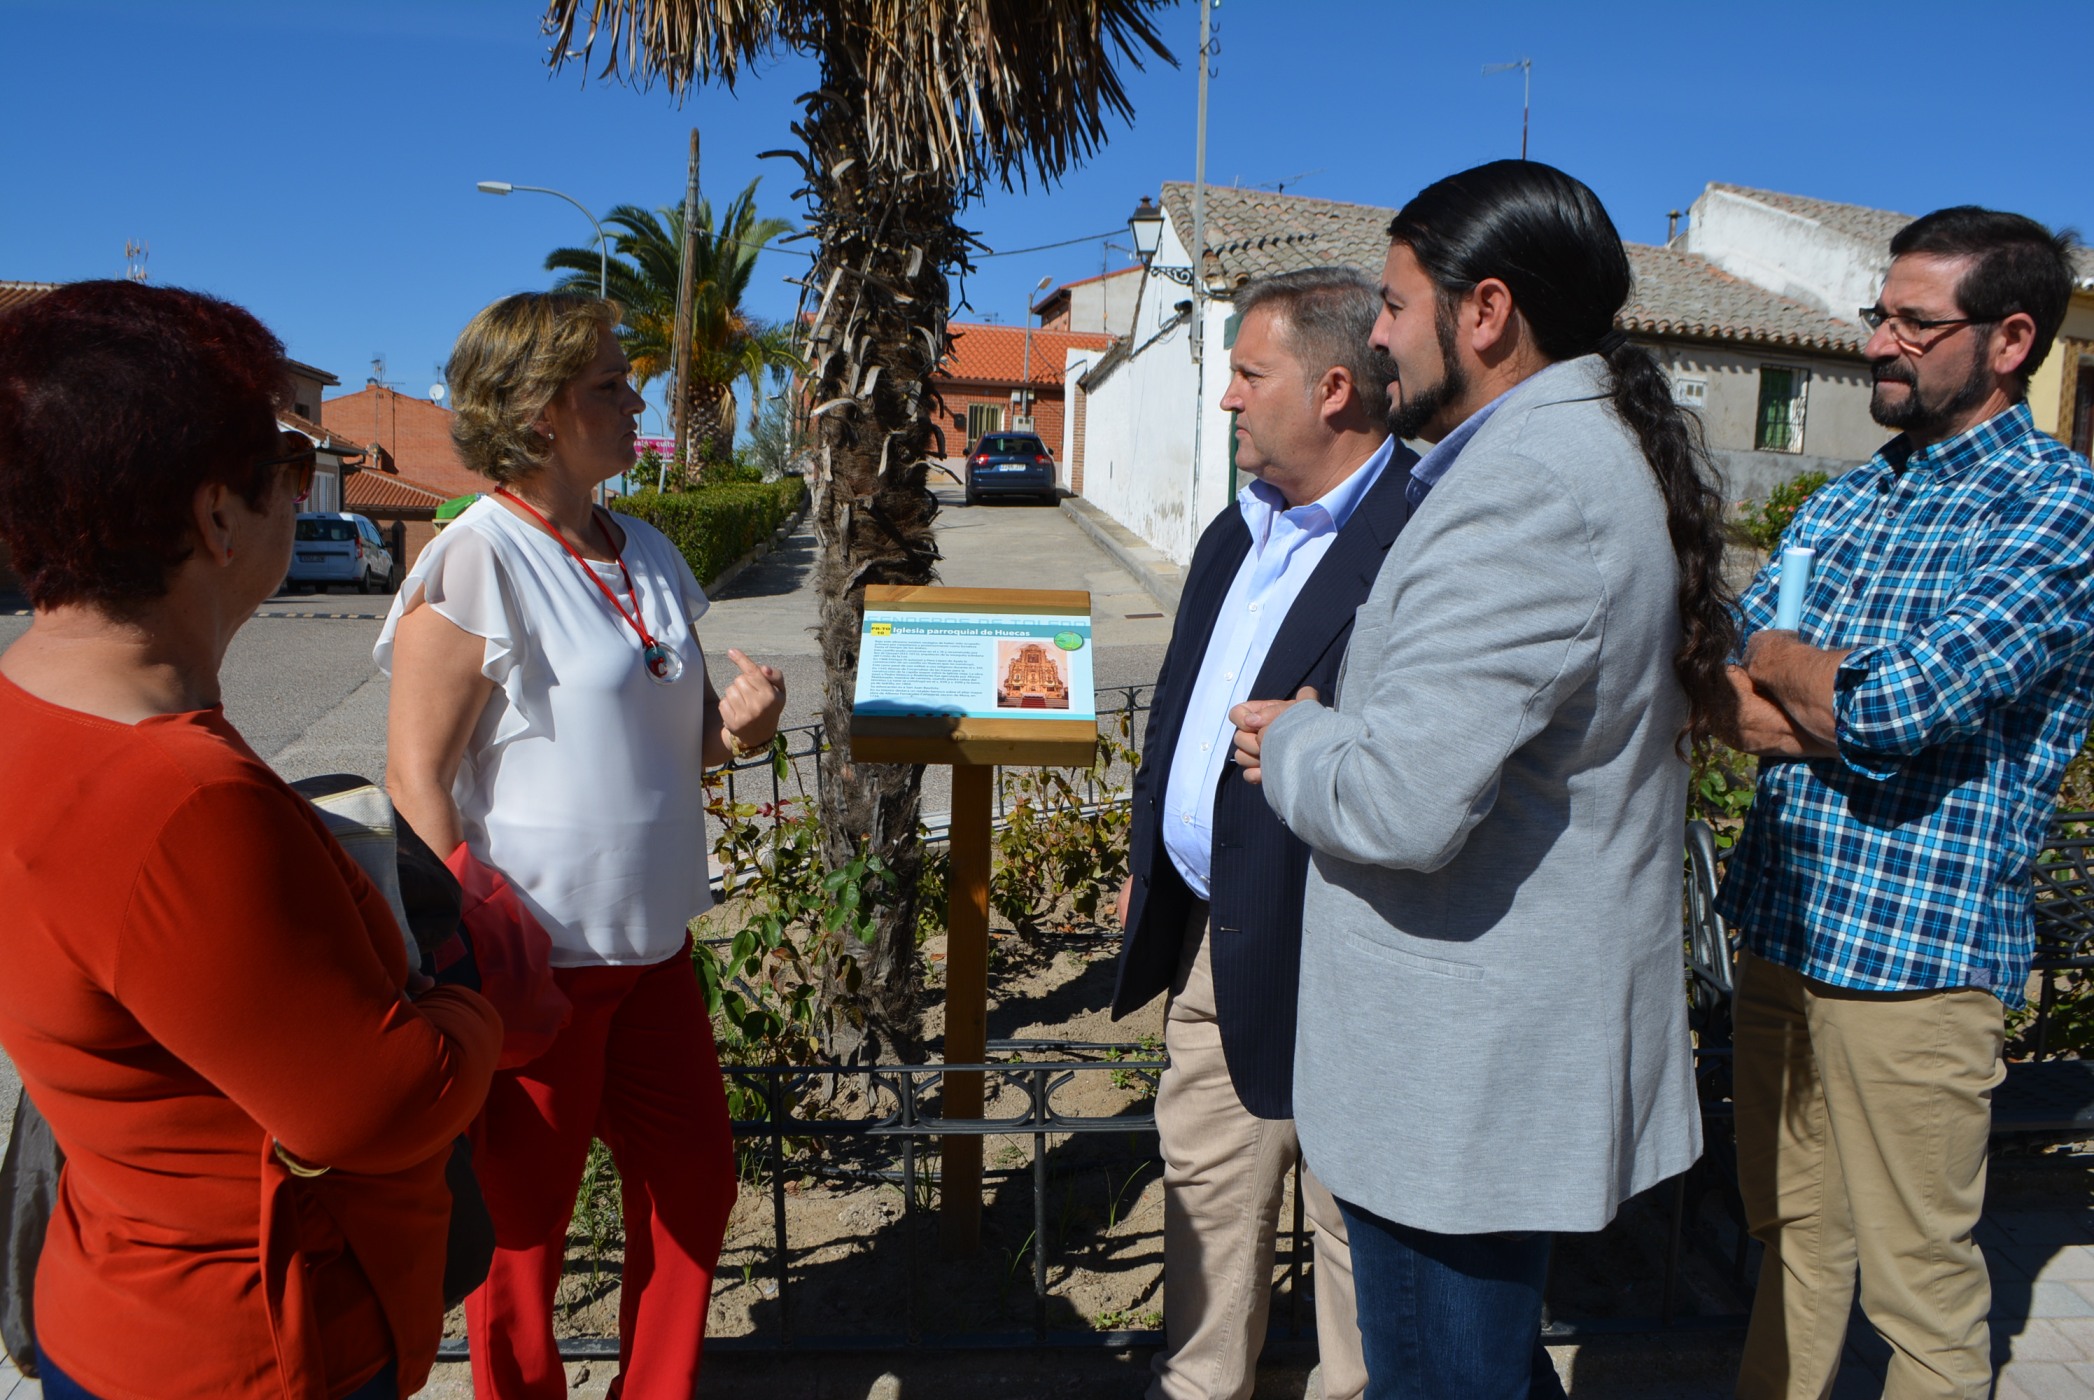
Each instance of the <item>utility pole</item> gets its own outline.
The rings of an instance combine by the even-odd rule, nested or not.
[[[1043,276],[1029,295],[1025,320],[1023,366],[1021,377],[1022,409],[1026,429],[1033,429],[1033,390],[1030,369],[1030,353],[1033,317],[1032,298],[1053,284],[1052,276]]]
[[[689,468],[690,454],[687,429],[689,401],[687,378],[691,357],[695,263],[694,251],[697,232],[700,179],[700,141],[697,127],[690,132],[687,186],[684,207],[677,310],[672,342],[673,374],[673,428],[680,475]],[[667,465],[664,461],[658,490],[665,480]]]
[[[1196,532],[1205,514],[1199,500],[1202,451],[1206,407],[1204,399],[1204,201],[1208,113],[1212,42],[1212,9],[1217,0],[1198,0],[1200,18],[1197,126],[1191,260],[1192,315],[1189,346],[1195,371],[1194,424],[1190,499],[1187,517]]]

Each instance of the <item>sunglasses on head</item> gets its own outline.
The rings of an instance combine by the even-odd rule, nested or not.
[[[286,429],[279,432],[279,454],[258,463],[258,467],[291,467],[297,473],[294,482],[294,504],[303,504],[308,498],[316,468],[316,447],[313,441],[300,432]]]

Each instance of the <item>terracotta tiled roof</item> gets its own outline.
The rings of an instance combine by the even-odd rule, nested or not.
[[[1627,244],[1637,283],[1615,324],[1626,332],[1789,346],[1857,354],[1865,337],[1859,328],[1837,320],[1801,302],[1782,297],[1725,273],[1699,256],[1656,247]],[[1387,248],[1387,228],[1396,211],[1391,209],[1210,185],[1206,199],[1207,272],[1231,289],[1248,279],[1321,265],[1351,265],[1379,276]],[[1190,235],[1191,185],[1170,183],[1163,186],[1164,202],[1181,237]]]
[[[1717,268],[1698,255],[1661,247],[1626,243],[1635,277],[1629,300],[1617,316],[1616,325],[1625,332],[1780,345],[1858,355],[1869,334],[1864,328],[1828,316],[1813,306],[1774,293]]]
[[[389,511],[433,509],[449,498],[440,491],[396,476],[367,470],[350,473],[345,484],[345,508],[353,510],[372,508]]]
[[[275,414],[281,426],[301,432],[311,438],[321,447],[346,452],[361,452],[366,450],[367,445],[356,441],[347,435],[327,428],[291,410],[281,409]]]
[[[1025,334],[1021,327],[955,323],[948,327],[952,345],[935,378],[955,382],[1019,385],[1024,374]],[[1113,343],[1113,336],[1103,334],[1034,329],[1031,338],[1031,372],[1034,385],[1061,385],[1066,349],[1105,349]]]
[[[1388,247],[1387,228],[1395,213],[1392,209],[1211,185],[1206,190],[1204,235],[1208,248],[1206,274],[1231,287],[1251,278],[1316,266],[1349,264],[1379,273]],[[1173,181],[1162,186],[1163,201],[1179,238],[1190,244],[1193,185]]]
[[[56,289],[62,284],[18,281],[0,281],[0,314],[31,302]]]

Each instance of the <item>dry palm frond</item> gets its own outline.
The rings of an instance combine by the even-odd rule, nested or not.
[[[550,0],[545,22],[555,56],[579,50],[586,65],[604,50],[602,74],[643,84],[659,79],[680,97],[695,82],[719,82],[731,88],[747,68],[785,49],[849,58],[850,77],[865,88],[860,139],[873,162],[885,171],[986,172],[1007,183],[1031,174],[1050,183],[1088,157],[1105,140],[1107,117],[1129,118],[1132,108],[1118,68],[1154,56],[1174,63],[1152,18],[1171,0],[733,0]]]

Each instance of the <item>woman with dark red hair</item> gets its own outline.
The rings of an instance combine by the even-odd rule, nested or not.
[[[0,1039],[67,1158],[36,1283],[37,1358],[46,1396],[397,1397],[421,1388],[440,1339],[450,1145],[480,1108],[498,1052],[500,1020],[474,992],[423,986],[389,906],[304,803],[250,749],[221,713],[219,668],[232,637],[286,572],[296,509],[313,472],[312,444],[275,426],[287,383],[282,345],[245,310],[196,293],[118,282],[68,285],[0,320],[0,528],[35,612],[30,629],[0,656],[0,984]]]

